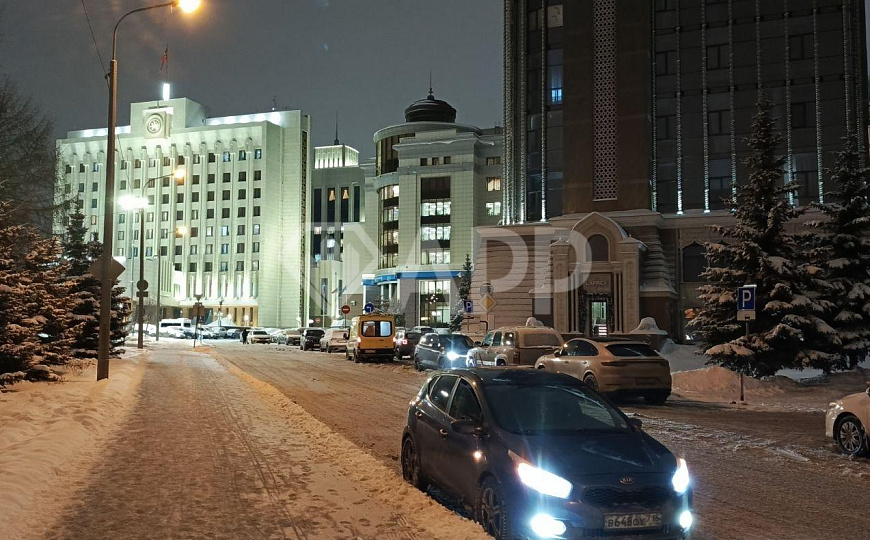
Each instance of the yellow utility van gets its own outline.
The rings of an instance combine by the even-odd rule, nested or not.
[[[394,353],[394,346],[393,339],[395,332],[395,321],[393,315],[381,314],[366,314],[353,318],[347,344],[347,350],[346,355],[347,359],[356,362],[372,360],[392,360]]]

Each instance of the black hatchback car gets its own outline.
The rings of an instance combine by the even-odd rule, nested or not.
[[[416,347],[423,334],[419,332],[411,330],[398,330],[396,333],[394,343],[394,357],[397,362],[407,357],[412,358]]]
[[[404,479],[422,490],[432,483],[461,500],[487,532],[499,539],[605,537],[626,535],[654,539],[687,538],[693,521],[689,472],[684,460],[676,458],[668,449],[641,430],[639,421],[629,418],[582,382],[564,375],[533,370],[481,369],[441,371],[430,376],[410,406],[401,446],[401,462]]]
[[[414,352],[413,361],[414,367],[419,371],[426,367],[431,367],[441,369],[446,369],[454,367],[465,367],[469,350],[474,347],[473,341],[468,337],[462,334],[447,334],[427,333],[420,339]]]

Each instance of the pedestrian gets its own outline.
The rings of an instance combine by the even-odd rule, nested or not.
[[[243,344],[247,344],[248,329],[244,327],[241,333],[241,340]]]

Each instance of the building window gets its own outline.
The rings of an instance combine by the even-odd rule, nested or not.
[[[149,212],[147,215],[146,221],[150,223],[150,222],[154,222],[155,213],[153,212]]]
[[[205,254],[211,255],[212,253],[213,255],[213,244],[206,244],[205,247]]]
[[[237,235],[244,235],[245,233],[245,225],[243,224],[239,224],[237,227]]]
[[[261,189],[259,188],[254,188],[254,191],[253,198],[257,199],[261,197]]]
[[[682,255],[683,275],[683,281],[687,283],[697,282],[701,282],[705,281],[701,274],[706,270],[707,264],[705,250],[703,246],[696,243],[693,243],[683,249]]]
[[[253,242],[252,245],[252,253],[259,253],[260,249],[260,243],[258,242]]]
[[[716,45],[709,45],[707,48],[707,69],[711,70],[727,68],[729,65],[729,48],[728,44],[718,44]]]
[[[254,271],[259,271],[259,266],[260,268],[259,261],[251,261],[251,270]]]
[[[246,207],[239,207],[237,210],[237,217],[241,218],[246,216]]]
[[[237,254],[241,254],[245,252],[245,244],[243,243],[237,243],[237,250],[236,252]]]
[[[231,156],[230,152],[223,152],[222,157],[222,161],[225,162],[230,162],[231,160]]]
[[[215,215],[215,210],[213,209],[207,209],[206,212],[206,218],[209,219],[214,219]]]
[[[98,205],[98,200],[96,199],[92,199],[91,202],[91,209],[97,209]]]
[[[230,208],[222,208],[222,219],[226,219],[230,218]]]
[[[142,160],[140,159],[136,159],[134,162],[134,168],[136,169],[140,169],[142,166]]]
[[[236,261],[236,268],[235,266],[236,271],[244,271],[244,261]]]
[[[425,241],[440,240],[450,240],[451,230],[451,226],[442,226],[425,226],[421,227],[421,240]]]
[[[501,156],[497,156],[493,157],[487,157],[486,160],[486,165],[500,165],[502,164],[502,160]]]
[[[204,265],[204,272],[209,273],[207,272],[212,272],[213,267],[213,263],[211,262],[205,262]]]
[[[258,170],[255,170],[254,173],[254,181],[260,181],[262,178],[262,171]]]
[[[196,164],[200,164],[201,162],[201,155],[197,154],[196,153],[193,157],[193,163]]]
[[[198,227],[191,227],[190,230],[190,237],[193,238],[197,238],[198,236]]]
[[[207,226],[206,229],[206,237],[213,237],[214,233],[214,228],[211,226]]]
[[[161,221],[169,221],[169,211],[162,211],[161,214]]]
[[[161,197],[161,204],[168,204],[169,202],[169,194],[163,194]]]
[[[240,150],[238,154],[238,160],[241,161],[245,161],[246,159],[247,154],[245,150]]]
[[[724,135],[730,133],[730,110],[722,110],[720,111],[712,111],[708,112],[708,131],[709,135]]]
[[[120,163],[120,166],[121,170],[127,170],[128,166],[128,161],[124,160],[123,159]]]
[[[253,216],[256,217],[260,216],[260,206],[254,206],[253,209]]]
[[[231,191],[229,190],[223,190],[222,195],[222,200],[226,201],[231,200]]]
[[[79,183],[78,186],[78,192],[80,193],[84,193],[85,191],[85,184],[83,183]]]
[[[655,54],[655,67],[656,75],[668,75],[675,74],[677,70],[677,54],[675,50],[669,51],[660,51]]]
[[[157,165],[157,159],[155,158],[150,158],[148,161],[148,166],[152,168],[155,168]]]
[[[215,174],[213,173],[209,173],[207,176],[207,183],[210,184],[214,184],[216,179]]]
[[[192,192],[191,202],[195,203],[199,202],[200,197],[200,193],[198,192]],[[178,194],[181,195],[183,194]],[[178,201],[181,202],[183,201]]]
[[[440,161],[438,157],[433,157],[431,161],[432,165],[435,166],[439,165],[440,163]]]
[[[588,239],[587,252],[587,260],[591,262],[607,262],[610,260],[609,253],[609,242],[603,235],[597,234],[592,236]]]
[[[259,235],[260,233],[260,224],[254,224],[253,227],[253,235]]]
[[[151,257],[153,253],[153,248],[149,246],[150,247],[146,247],[145,254],[146,257]]]
[[[429,249],[421,251],[421,264],[451,264],[450,249]]]
[[[207,194],[207,202],[211,202],[215,201],[215,191],[208,191]]]
[[[118,223],[120,224],[124,224],[125,222],[126,214],[119,214],[118,217]]]
[[[225,172],[227,173],[223,173],[222,180],[225,183],[227,183],[231,182],[231,173]]]
[[[183,210],[177,210],[176,213],[176,221],[182,221],[184,218],[184,214]]]
[[[177,203],[183,203],[184,201],[184,193],[177,193],[176,200]]]
[[[488,177],[486,180],[486,191],[490,192],[495,191],[501,191],[501,181],[502,181],[501,177]]]
[[[229,236],[229,226],[225,225],[223,226],[221,226],[221,236]]]
[[[228,271],[228,262],[226,261],[221,261],[219,264],[219,270],[220,272],[224,272]]]
[[[240,200],[242,200],[246,199],[246,190],[244,189],[239,189],[238,192],[237,198]]]
[[[118,240],[124,240],[125,238],[125,231],[121,230],[117,232],[117,236]]]
[[[803,102],[799,103],[791,103],[791,116],[792,128],[795,129],[808,128],[815,127],[815,104],[812,102]]]
[[[181,245],[176,245],[175,248],[175,255],[177,256],[181,256],[183,253],[183,246]]]
[[[245,171],[241,171],[238,175],[238,181],[241,182],[245,182],[246,180],[246,173]]]
[[[254,159],[257,160],[261,159],[262,155],[262,150],[260,149],[255,149],[254,152]]]
[[[451,200],[428,200],[421,203],[421,217],[436,216],[451,216]],[[398,221],[398,208],[395,207],[384,209],[384,222],[393,221]],[[391,211],[395,211],[395,215],[389,214],[386,213]],[[388,219],[388,217],[393,217],[396,219]]]
[[[192,185],[199,185],[200,183],[200,175],[196,174],[195,174],[193,175],[192,176]]]
[[[428,158],[420,158],[420,166],[427,166],[428,164]]]
[[[194,210],[191,210],[191,220],[194,221],[198,220],[199,218],[199,210]]]
[[[789,37],[789,59],[794,61],[799,60],[809,59],[813,57],[814,51],[813,35],[810,33],[807,34],[795,35]]]
[[[676,115],[667,115],[665,116],[660,116],[656,118],[656,140],[668,140],[676,138]]]
[[[443,164],[446,165],[451,164],[451,156],[444,156],[443,159]]]
[[[98,191],[99,187],[98,182],[92,182],[92,191],[94,192]]]
[[[222,255],[229,254],[229,244],[227,243],[222,243],[221,246],[220,252]]]
[[[486,211],[488,216],[497,216],[501,214],[501,202],[487,202],[486,205]]]
[[[192,262],[190,263],[189,264],[189,272],[195,272],[197,271],[197,267],[196,263]]]

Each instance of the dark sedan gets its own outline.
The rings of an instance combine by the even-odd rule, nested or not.
[[[629,418],[591,389],[569,376],[535,370],[462,369],[432,374],[411,403],[402,441],[401,460],[404,480],[423,490],[432,482],[472,508],[476,519],[488,533],[499,539],[525,538],[566,538],[638,535],[652,539],[687,538],[693,521],[689,473],[685,462],[643,431],[638,420]]]
[[[320,339],[325,335],[325,330],[321,328],[307,328],[303,330],[300,339],[300,349],[304,351],[309,350],[320,349]]]
[[[426,367],[445,369],[455,367],[465,367],[468,350],[474,347],[473,341],[465,335],[459,334],[448,334],[426,333],[420,340],[415,350],[413,360],[415,369],[420,370]]]
[[[410,330],[398,330],[396,333],[394,349],[394,357],[397,362],[407,357],[412,359],[416,346],[423,335],[422,333]]]

